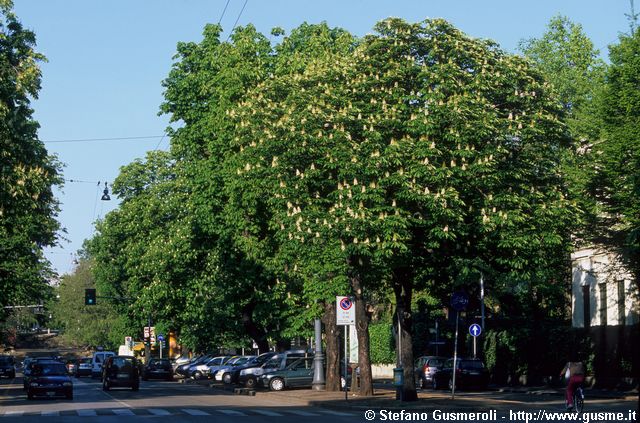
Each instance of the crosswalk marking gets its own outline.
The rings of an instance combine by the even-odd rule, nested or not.
[[[41,414],[41,416],[59,416],[59,411],[43,411]]]
[[[354,414],[348,413],[340,412],[329,410],[319,410],[321,413],[326,414],[337,416],[354,416]]]
[[[4,414],[4,416],[22,416],[24,413],[24,411],[9,411]]]
[[[301,416],[306,417],[318,416],[321,414],[312,413],[304,411],[296,410],[286,410],[290,413]]]
[[[263,415],[273,417],[280,417],[285,415],[276,412],[265,410],[256,409],[251,411]]]
[[[112,409],[113,413],[120,416],[134,416],[135,414],[129,409]]]
[[[78,411],[77,409],[78,416],[84,417],[97,416],[97,414],[95,410],[89,409],[79,409]]]
[[[218,409],[217,411],[222,413],[226,415],[233,416],[247,416],[246,414],[239,411],[234,410],[222,409]]]
[[[195,409],[183,409],[181,410],[187,414],[194,416],[209,416],[210,414],[201,410]]]
[[[159,416],[165,416],[170,415],[172,414],[168,411],[163,409],[148,409],[148,411],[152,414]]]

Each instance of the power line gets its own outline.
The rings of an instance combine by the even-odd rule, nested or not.
[[[236,27],[245,8],[247,4],[248,0],[245,0],[245,1],[241,10],[228,36],[226,41],[228,42],[233,32]]]
[[[87,142],[113,141],[122,140],[135,140],[150,139],[163,138],[167,135],[149,136],[127,137],[100,138],[71,139],[55,140],[51,140],[41,141],[44,143],[64,143]]]
[[[224,16],[228,6],[230,2],[230,0],[227,0],[227,1],[224,8],[221,16],[220,17],[219,22],[218,20],[218,24],[219,26]]]

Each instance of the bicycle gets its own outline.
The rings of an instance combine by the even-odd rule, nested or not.
[[[569,412],[574,411],[578,414],[579,414],[583,411],[584,405],[584,392],[582,386],[578,386],[575,390],[573,394],[573,407],[566,410]]]
[[[575,390],[573,396],[573,402],[575,413],[576,411],[579,415],[583,410],[584,406],[584,393],[582,387],[583,386],[578,386]]]

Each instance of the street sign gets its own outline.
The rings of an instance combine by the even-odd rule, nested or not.
[[[480,325],[476,323],[473,324],[469,326],[469,333],[474,337],[476,337],[480,335],[482,331],[482,329]]]
[[[336,325],[355,325],[355,308],[354,303],[350,297],[346,296],[336,296]]]
[[[454,309],[459,312],[465,310],[469,302],[469,299],[466,293],[462,292],[455,292],[452,296],[451,300],[451,304]]]
[[[158,341],[162,343],[164,340],[164,336],[161,334],[160,333],[157,337]]]

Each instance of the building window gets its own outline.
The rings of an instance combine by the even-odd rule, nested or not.
[[[603,284],[599,284],[599,302],[600,322],[602,326],[607,326],[607,287],[606,283],[601,283]]]
[[[618,317],[618,325],[624,326],[626,322],[625,303],[626,296],[625,293],[625,280],[618,280],[617,283],[618,297],[617,301]]]

